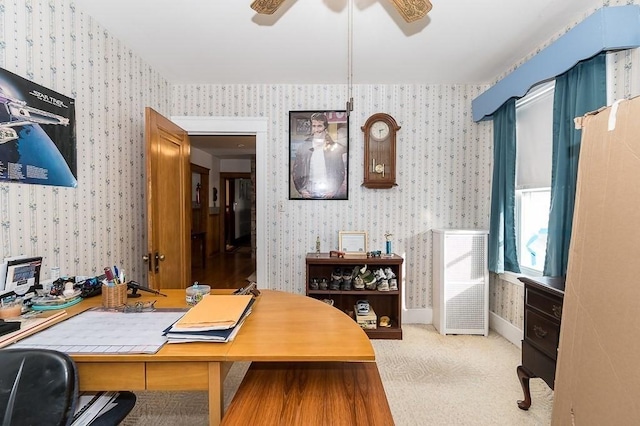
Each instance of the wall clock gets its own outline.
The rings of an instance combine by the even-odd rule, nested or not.
[[[396,133],[400,128],[393,117],[384,113],[377,113],[369,117],[366,122],[361,128],[364,133],[364,179],[363,186],[370,188],[385,189],[397,186],[396,181]]]

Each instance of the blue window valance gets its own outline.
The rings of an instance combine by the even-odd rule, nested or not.
[[[640,5],[626,5],[628,6],[604,7],[599,9],[554,42],[472,101],[473,121],[491,119],[492,114],[506,101],[512,97],[519,98],[525,95],[529,89],[538,83],[552,79],[568,70],[581,61],[592,57],[603,51],[626,49],[640,47]]]

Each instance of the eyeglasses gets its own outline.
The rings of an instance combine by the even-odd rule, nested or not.
[[[131,304],[124,305],[122,309],[124,313],[131,313],[150,312],[155,311],[155,305],[156,301],[155,300],[151,302],[138,302]]]

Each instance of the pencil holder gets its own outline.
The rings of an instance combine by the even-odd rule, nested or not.
[[[117,284],[113,286],[105,285],[102,286],[102,303],[103,307],[108,308],[115,308],[120,307],[126,305],[127,301],[127,286],[125,282],[121,284]]]

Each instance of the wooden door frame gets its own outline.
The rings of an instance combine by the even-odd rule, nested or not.
[[[219,244],[222,253],[226,252],[225,231],[226,231],[225,227],[226,223],[225,215],[226,199],[226,186],[224,183],[226,179],[234,179],[238,178],[247,179],[251,180],[251,173],[235,172],[220,172],[220,187],[221,213],[219,216],[220,223],[219,223],[221,231],[220,233]]]
[[[272,288],[268,280],[270,275],[269,270],[266,233],[267,223],[266,217],[267,211],[267,169],[268,159],[267,152],[269,117],[222,117],[200,116],[172,116],[171,120],[192,135],[254,135],[256,139],[256,177],[255,181],[256,201],[256,281],[259,288]]]

